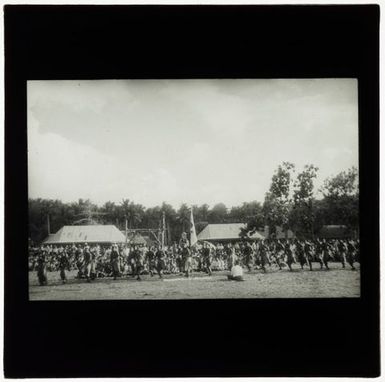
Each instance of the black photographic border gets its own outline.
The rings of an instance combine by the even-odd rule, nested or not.
[[[188,6],[43,6],[5,5],[5,255],[4,370],[6,377],[74,377],[279,376],[349,376],[376,377],[380,373],[379,358],[379,9],[378,5]],[[357,78],[359,87],[360,231],[362,260],[361,269],[361,297],[356,299],[296,299],[133,301],[33,302],[28,300],[27,242],[28,234],[28,211],[26,81],[49,79],[113,79],[118,78],[202,78]]]

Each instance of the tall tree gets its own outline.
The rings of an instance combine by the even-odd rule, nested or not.
[[[203,204],[196,209],[194,209],[194,213],[196,210],[198,217],[198,219],[202,221],[208,221],[209,213],[209,205],[207,204]]]
[[[159,228],[159,224],[161,217],[161,207],[159,206],[154,206],[156,207],[147,208],[144,213],[142,224],[144,228],[149,228],[153,229],[155,228]]]
[[[227,218],[227,209],[224,203],[217,203],[219,204],[214,205],[210,212],[209,213],[209,222],[212,223],[225,223]]]
[[[358,175],[358,171],[356,167],[352,167],[347,171],[343,171],[336,175],[326,179],[321,189],[324,196],[325,206],[325,212],[324,220],[329,224],[335,224],[346,225],[349,229],[357,232],[359,227],[359,198]]]
[[[290,225],[298,236],[304,235],[314,237],[314,200],[313,196],[314,188],[314,180],[317,176],[318,168],[311,164],[305,166],[302,172],[300,172],[297,176],[296,182],[294,183],[293,200],[293,204],[290,216]]]
[[[118,209],[115,203],[113,202],[108,201],[102,206],[101,211],[105,214],[104,217],[104,222],[111,223],[115,223],[117,218],[118,218]]]
[[[187,232],[189,230],[190,220],[190,210],[187,204],[183,203],[180,207],[177,213],[177,220],[179,223],[181,227],[183,232]]]
[[[232,207],[229,213],[229,220],[232,222],[248,222],[249,220],[254,218],[254,217],[262,212],[262,207],[260,203],[256,201],[251,201],[253,202],[245,202],[240,206]]]
[[[263,211],[266,223],[269,227],[269,234],[274,237],[276,234],[276,230],[277,226],[281,226],[287,236],[288,229],[290,228],[289,219],[292,201],[291,200],[291,196],[292,176],[295,171],[295,165],[289,162],[283,162],[278,168],[272,177],[270,188],[268,193],[266,193],[263,207]]]
[[[129,228],[136,228],[138,224],[142,221],[144,213],[144,208],[141,204],[136,204],[128,199],[123,199],[120,206],[121,214],[122,217],[128,221]]]
[[[168,243],[170,243],[176,240],[173,240],[174,236],[173,237],[174,229],[177,219],[177,214],[175,210],[171,205],[166,203],[167,202],[163,202],[160,211],[161,216],[160,217],[160,221],[161,221],[164,212],[165,220],[166,235],[165,236],[167,240],[165,241]]]

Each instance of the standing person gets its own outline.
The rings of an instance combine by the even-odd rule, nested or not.
[[[208,244],[207,243],[203,243],[202,254],[203,262],[203,266],[204,270],[209,274],[210,277],[212,275],[212,271],[211,267],[212,257],[211,250]]]
[[[170,269],[169,270],[171,274],[173,274],[177,273],[177,266],[175,254],[172,246],[171,248],[169,248],[167,252],[169,256],[169,265]]]
[[[181,238],[179,242],[180,252],[182,259],[183,266],[184,272],[186,277],[190,277],[191,271],[192,273],[192,257],[191,252],[189,248],[189,243],[186,232],[182,232]]]
[[[99,251],[96,253],[95,268],[96,277],[98,278],[102,278],[106,276],[105,268],[106,256],[106,252],[105,248],[102,247],[101,249],[99,246]]]
[[[71,270],[74,268],[75,256],[75,249],[73,244],[71,245],[67,245],[66,248],[67,257],[69,262],[69,270]]]
[[[119,252],[118,247],[115,243],[112,247],[110,257],[112,269],[113,276],[113,280],[116,280],[120,275],[120,256]]]
[[[267,243],[265,239],[262,239],[259,246],[260,263],[262,271],[265,273],[267,272],[266,267],[267,264],[270,264],[270,262],[268,257],[268,253],[269,249],[267,245]]]
[[[191,252],[186,243],[183,243],[182,246],[181,253],[183,261],[185,275],[187,278],[190,277],[192,270],[192,261]]]
[[[244,262],[249,272],[251,272],[253,264],[253,251],[250,243],[248,241],[243,248]]]
[[[184,263],[182,253],[182,248],[178,246],[177,251],[177,255],[176,260],[178,268],[179,273],[181,273],[183,274],[185,270],[184,269]]]
[[[285,253],[286,263],[288,266],[290,271],[292,271],[292,264],[295,262],[293,253],[293,249],[288,239],[285,243],[284,245],[284,249]]]
[[[84,269],[83,273],[86,278],[87,282],[90,282],[91,260],[92,260],[91,255],[90,248],[86,242],[85,244],[83,253],[84,263]]]
[[[237,261],[237,256],[236,256],[234,247],[229,243],[226,247],[225,250],[227,258],[228,270],[232,271],[231,270],[232,268],[235,264],[236,259]]]
[[[259,240],[255,242],[254,242],[253,246],[254,260],[254,269],[260,269],[261,265],[260,258],[260,242]]]
[[[54,245],[51,251],[50,256],[50,263],[53,263],[55,258],[57,258],[59,252],[59,248],[55,245]],[[54,269],[50,269],[51,271]]]
[[[354,263],[354,257],[356,249],[354,244],[353,240],[349,240],[348,242],[347,240],[347,261],[350,266],[351,266],[352,270],[355,270]]]
[[[302,269],[307,262],[306,261],[304,246],[304,242],[299,240],[295,239],[294,243],[296,247],[297,258],[300,264],[301,268]]]
[[[140,275],[143,269],[144,265],[144,253],[141,249],[136,246],[135,245],[133,255],[135,262],[135,275],[138,277],[136,278],[139,282],[141,279]]]
[[[181,238],[179,242],[179,247],[181,248],[190,246],[189,245],[189,243],[186,232],[182,232]]]
[[[119,258],[119,267],[121,277],[123,274],[124,276],[125,266],[124,247],[122,243],[121,242],[118,246]]]
[[[321,258],[322,262],[327,270],[329,269],[328,265],[329,257],[329,248],[328,244],[324,238],[320,243]],[[322,269],[322,264],[321,267]]]
[[[76,248],[75,256],[76,262],[76,266],[78,270],[77,278],[81,279],[83,275],[83,253],[82,249],[79,244]]]
[[[177,244],[178,243],[174,242],[171,249],[175,265],[175,273],[180,272],[182,272],[182,266],[179,253],[179,249]]]
[[[103,266],[101,267],[103,270],[103,277],[107,277],[111,276],[112,272],[112,265],[111,260],[112,246],[108,246],[110,247],[106,247],[103,251],[102,260]]]
[[[128,259],[127,261],[131,272],[131,277],[134,277],[136,273],[135,264],[135,257],[136,255],[135,250],[136,246],[135,245],[130,247]]]
[[[192,250],[193,264],[194,269],[195,269],[199,272],[203,271],[204,264],[203,266],[202,250],[203,246],[196,245],[190,250]]]
[[[93,246],[90,251],[91,253],[90,272],[90,278],[91,280],[95,280],[97,276],[96,273],[96,265],[97,259],[99,256],[99,246]]]
[[[39,254],[37,261],[37,275],[40,286],[47,285],[48,281],[47,276],[46,262],[46,258],[47,252],[43,249],[42,249]]]
[[[164,250],[163,250],[161,245],[159,245],[157,250],[155,254],[156,260],[156,269],[159,276],[159,278],[163,278],[163,271],[165,268],[165,258],[166,258]]]
[[[69,270],[69,266],[70,266],[68,258],[66,251],[62,251],[59,258],[59,264],[60,276],[63,284],[67,283],[66,270]]]
[[[164,256],[164,273],[169,274],[171,273],[171,269],[172,267],[171,262],[172,264],[172,255],[170,250],[168,246],[164,246],[163,248]]]
[[[148,266],[148,270],[151,276],[152,278],[154,274],[154,272],[153,271],[155,267],[154,265],[155,255],[154,247],[152,245],[147,252],[146,255],[146,259]]]
[[[122,259],[123,259],[124,267],[122,271],[123,271],[123,275],[124,273],[128,274],[128,269],[130,265],[130,252],[129,248],[127,244],[125,244],[121,253]]]
[[[142,266],[142,272],[148,270],[146,262],[146,257],[148,250],[147,244],[141,244],[139,247],[140,252],[141,250]]]
[[[345,242],[343,240],[339,240],[337,246],[339,253],[340,260],[342,264],[342,268],[345,268],[346,258],[347,247]]]
[[[281,239],[278,239],[275,244],[275,248],[272,255],[270,260],[278,266],[281,271],[282,269],[282,265],[286,265],[285,258],[284,260],[285,254],[285,248],[283,243]]]
[[[312,271],[312,258],[311,254],[312,250],[312,246],[310,242],[307,240],[305,240],[303,248],[306,261],[309,267],[310,271]]]
[[[225,262],[224,263],[225,256],[224,251],[224,247],[222,243],[219,243],[218,259],[219,265],[219,269],[222,271],[226,269]]]

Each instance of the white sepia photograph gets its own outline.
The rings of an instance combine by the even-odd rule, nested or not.
[[[360,298],[358,80],[353,78],[306,79],[80,80],[27,81],[28,184],[29,241],[28,246],[29,300],[143,300],[313,298]]]

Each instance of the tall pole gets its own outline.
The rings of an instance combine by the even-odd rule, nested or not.
[[[172,243],[171,238],[171,234],[170,225],[168,221],[167,223],[167,244],[170,245]]]
[[[50,235],[51,234],[50,225],[49,215],[47,213],[47,227],[48,235]]]
[[[127,219],[125,219],[125,243],[127,246],[127,242],[128,236],[127,238],[128,232]]]

